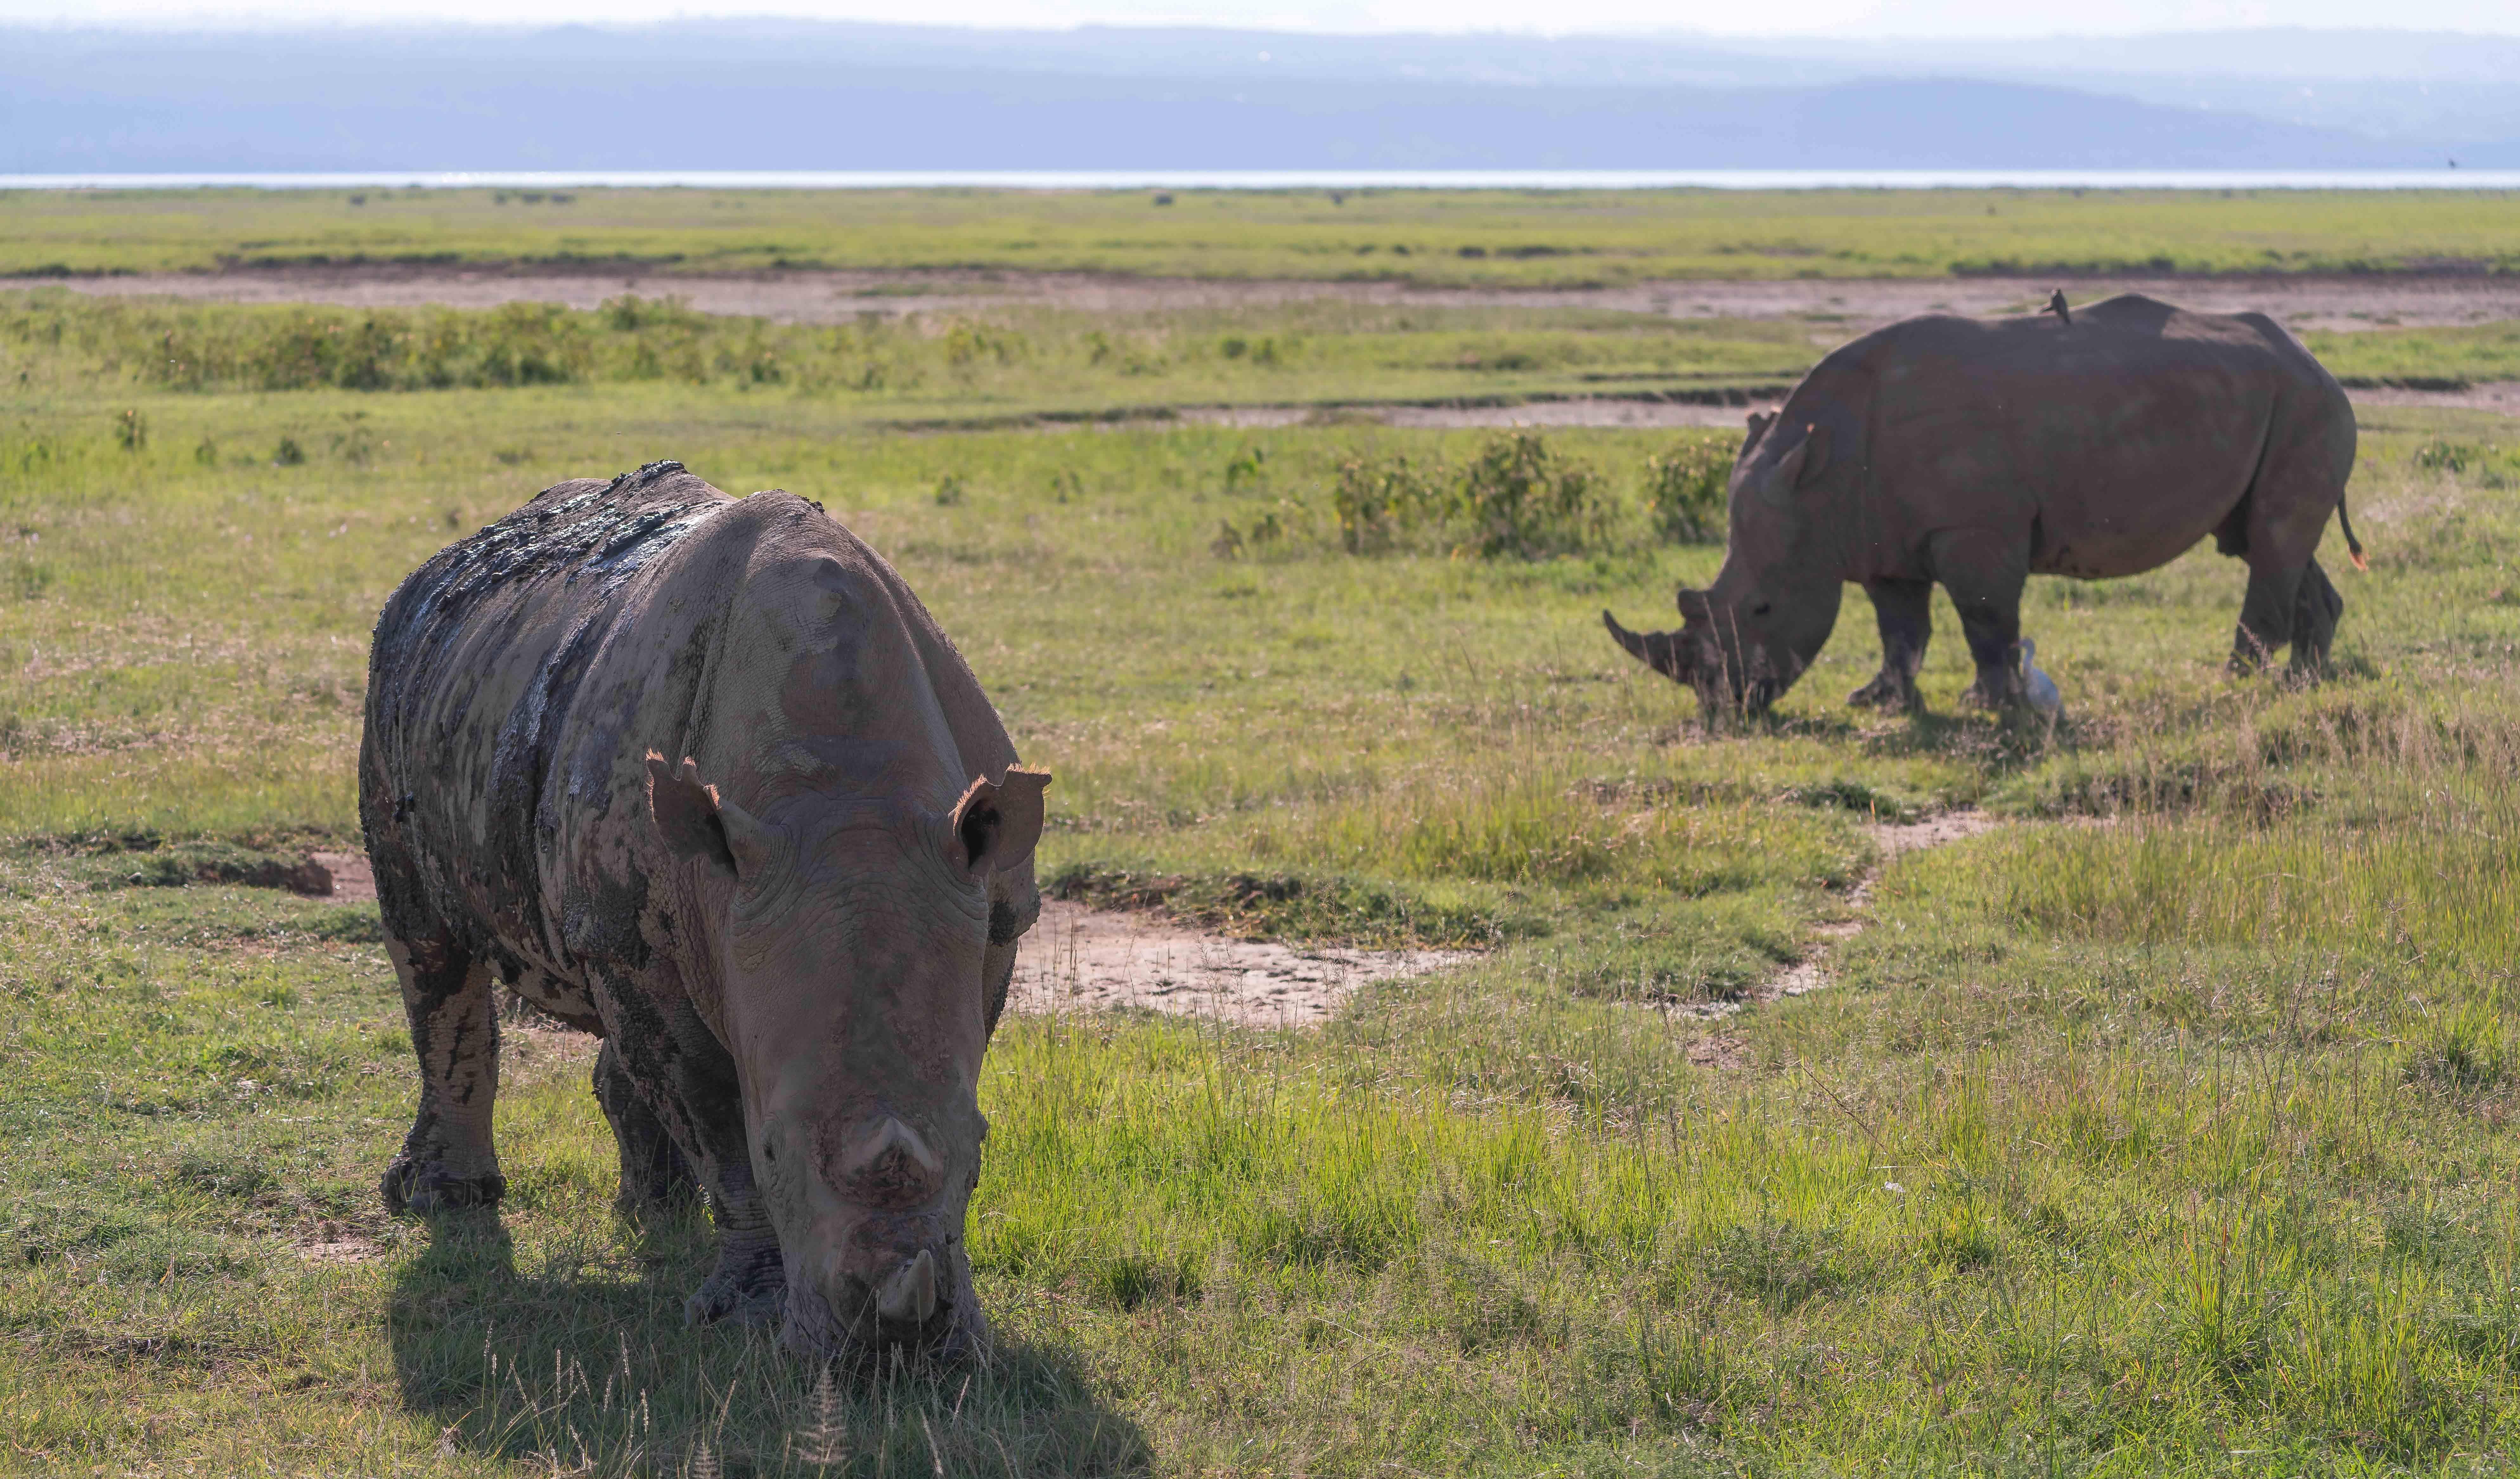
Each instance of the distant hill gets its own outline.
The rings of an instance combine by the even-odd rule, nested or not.
[[[2155,42],[2178,55],[2140,75],[2060,68],[2129,66],[2130,45],[2048,43],[2045,75],[1986,75],[2035,59],[1956,47],[1935,75],[1929,49],[1591,37],[1344,36],[1182,29],[1011,32],[762,21],[506,30],[459,27],[170,33],[0,29],[0,172],[406,169],[2330,168],[2520,165],[2520,85],[2460,81],[2446,112],[2365,104],[2418,127],[2362,130],[2234,105],[2263,93],[2270,112],[2302,94],[2303,84],[2249,73],[2198,71],[2193,52],[2246,56],[2254,42]],[[2520,79],[2520,43],[2472,38],[2443,65],[2509,54]],[[2318,48],[2272,31],[2260,51],[2298,71]],[[2402,46],[2390,64],[2403,74],[2421,58]]]

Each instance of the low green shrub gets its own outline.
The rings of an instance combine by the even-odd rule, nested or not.
[[[1655,533],[1668,543],[1707,544],[1723,542],[1729,524],[1727,503],[1729,477],[1733,459],[1725,443],[1714,440],[1689,440],[1649,458],[1645,467],[1644,505]]]
[[[1490,439],[1463,472],[1458,491],[1459,519],[1466,526],[1465,546],[1485,558],[1533,558],[1604,545],[1613,511],[1596,472],[1552,450],[1538,433],[1516,431]]]
[[[1403,546],[1411,534],[1422,531],[1454,552],[1488,559],[1532,559],[1609,548],[1617,543],[1620,508],[1595,469],[1552,448],[1538,432],[1514,431],[1492,437],[1458,471],[1437,463],[1414,463],[1404,456],[1353,458],[1339,465],[1330,497],[1342,546],[1351,554],[1375,554]]]
[[[2448,473],[2462,479],[2472,478],[2486,488],[2497,489],[2520,486],[2520,449],[2506,449],[2497,444],[2457,441],[2436,437],[2418,446],[2410,457],[2414,466],[2422,471]]]
[[[1332,485],[1332,507],[1343,547],[1351,554],[1374,554],[1393,548],[1403,535],[1418,526],[1440,522],[1445,513],[1441,464],[1414,464],[1405,456],[1349,459],[1339,465]]]

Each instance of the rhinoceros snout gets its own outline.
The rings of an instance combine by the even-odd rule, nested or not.
[[[965,1289],[957,1291],[958,1278],[947,1257],[929,1248],[899,1258],[874,1278],[838,1276],[818,1286],[788,1285],[784,1342],[799,1354],[820,1358],[868,1359],[895,1350],[920,1356],[951,1359],[973,1348],[988,1328]]]

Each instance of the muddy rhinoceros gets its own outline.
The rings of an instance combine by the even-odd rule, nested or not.
[[[704,1193],[721,1234],[718,1265],[686,1306],[693,1319],[785,1317],[789,1346],[826,1355],[905,1346],[953,1354],[984,1337],[963,1239],[985,1131],[974,1089],[1021,936],[1040,910],[1031,866],[1048,776],[1025,770],[972,674],[894,569],[812,503],[780,491],[732,499],[670,462],[613,479],[566,481],[426,563],[390,597],[375,629],[360,773],[362,819],[421,1073],[417,1120],[382,1184],[389,1208],[424,1212],[497,1202],[505,1188],[491,1136],[499,1043],[493,979],[573,1025],[602,1036],[593,1089],[617,1137],[624,1204]]]
[[[1874,605],[1883,650],[1881,672],[1850,701],[1910,708],[1929,634],[1931,585],[1942,583],[1958,608],[1976,668],[1975,698],[1998,706],[2019,701],[2023,667],[2014,654],[2020,596],[2030,573],[2092,579],[2138,574],[2170,561],[2211,533],[2222,553],[2245,559],[2249,573],[2231,663],[2252,670],[2289,642],[2291,667],[2314,676],[2324,667],[2343,602],[2313,557],[2332,511],[2339,516],[2356,450],[2356,424],[2345,392],[2300,343],[2263,314],[2205,315],[2129,293],[2074,313],[1991,321],[1933,315],[1893,324],[1826,355],[1773,417],[1755,416],[1730,479],[1731,534],[1726,560],[1711,589],[1679,592],[1679,632],[1631,633],[1604,610],[1608,631],[1634,656],[1696,691],[1705,709],[1762,708],[1795,683],[1832,631],[1844,581],[1862,584]],[[2362,553],[2347,521],[2343,531],[2359,566]]]

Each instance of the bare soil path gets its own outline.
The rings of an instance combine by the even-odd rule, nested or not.
[[[1023,940],[1009,999],[1009,1011],[1045,1014],[1141,1008],[1170,1013],[1213,1016],[1250,1027],[1311,1027],[1328,1020],[1357,988],[1372,981],[1424,973],[1472,959],[1468,953],[1425,950],[1374,951],[1236,940],[1192,929],[1154,915],[1102,911],[1056,901],[1045,903],[1039,921]]]
[[[222,302],[310,302],[353,306],[489,306],[525,299],[591,308],[619,293],[680,296],[702,313],[761,316],[782,323],[838,323],[863,315],[1018,305],[1117,312],[1197,308],[1258,308],[1298,301],[1438,306],[1522,306],[1624,310],[1684,318],[1807,319],[1842,338],[1915,314],[1940,311],[1978,315],[2035,311],[2057,287],[2077,303],[2127,291],[2142,292],[2204,311],[2260,309],[2298,331],[2462,325],[2520,317],[2520,277],[2001,278],[1653,282],[1604,289],[1500,290],[1428,288],[1395,283],[1199,280],[963,271],[893,272],[806,270],[713,276],[584,271],[525,272],[444,266],[321,267],[62,279],[0,279],[0,288],[61,287],[95,295],[155,295]]]
[[[1672,1008],[1674,1013],[1715,1022],[1733,1015],[1752,1005],[1771,1003],[1823,989],[1832,982],[1828,964],[1831,946],[1861,934],[1870,921],[1859,914],[1856,918],[1818,927],[1819,942],[1802,960],[1780,969],[1744,998],[1732,1001],[1684,1005]],[[2003,825],[1994,816],[1972,809],[1948,813],[1913,824],[1876,825],[1867,829],[1879,851],[1879,863],[1859,881],[1848,897],[1849,907],[1861,911],[1883,869],[1903,854],[1951,843],[1986,832]],[[1744,1044],[1719,1031],[1702,1040],[1691,1052],[1692,1059],[1717,1066],[1740,1066],[1745,1060]]]

